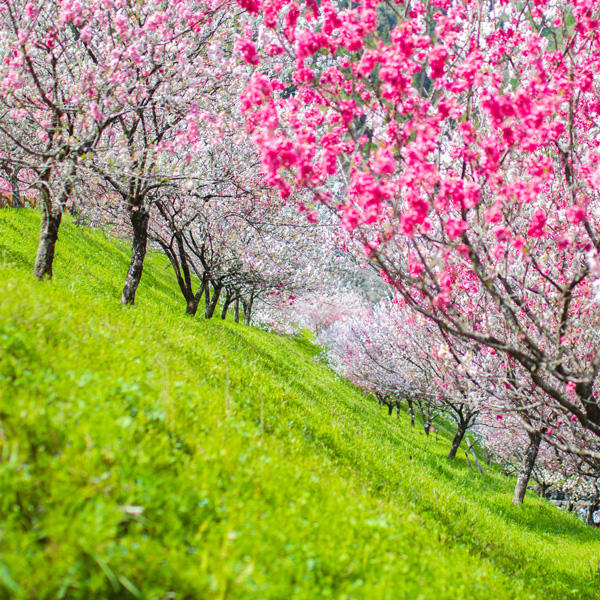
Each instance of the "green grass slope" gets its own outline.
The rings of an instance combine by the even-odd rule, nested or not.
[[[30,275],[40,217],[35,212],[0,210],[0,598],[147,598],[151,599],[426,598],[599,598],[600,588],[594,573],[598,550],[597,531],[529,494],[523,507],[511,507],[511,482],[489,467],[484,477],[472,475],[463,459],[445,460],[450,441],[411,430],[407,417],[390,418],[315,359],[315,348],[305,340],[277,336],[235,323],[185,317],[173,276],[161,255],[149,255],[135,308],[119,307],[119,294],[128,259],[127,246],[66,222],[60,234],[53,283],[37,283]]]

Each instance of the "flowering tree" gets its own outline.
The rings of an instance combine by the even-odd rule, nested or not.
[[[407,398],[412,422],[414,406],[418,408],[423,421],[424,431],[428,434],[435,418],[442,414],[456,422],[457,430],[449,452],[449,459],[454,458],[466,433],[475,423],[480,413],[486,409],[485,399],[480,388],[461,365],[465,350],[456,348],[451,352],[436,326],[413,314],[396,302],[382,301],[372,308],[366,308],[360,313],[347,317],[334,324],[320,336],[320,341],[327,346],[333,364],[353,381],[384,398],[389,395],[398,398]],[[391,413],[392,404],[387,400],[388,405]]]
[[[0,93],[2,108],[0,119],[0,132],[3,154],[2,160],[3,170],[10,180],[13,198],[21,195],[21,189],[40,197],[44,212],[39,245],[34,270],[35,276],[41,279],[52,276],[52,262],[63,210],[69,201],[72,190],[75,168],[82,146],[91,143],[106,124],[102,122],[91,128],[91,121],[81,109],[82,99],[79,59],[85,52],[82,42],[70,29],[57,27],[61,11],[60,3],[4,1],[0,2],[0,54],[2,58],[0,69]],[[17,176],[25,171],[25,178]]]
[[[224,111],[223,91],[236,74],[231,57],[235,13],[227,2],[219,3],[188,1],[174,3],[147,1],[130,4],[125,2],[65,3],[62,15],[64,21],[86,39],[86,47],[91,55],[85,70],[87,93],[92,98],[87,107],[93,119],[99,122],[109,114],[115,119],[86,153],[85,168],[105,181],[126,208],[132,234],[132,258],[125,282],[122,298],[124,304],[133,303],[142,272],[146,249],[150,206],[162,187],[176,179],[195,178],[189,164],[195,154],[204,156],[221,134],[219,111]]]
[[[111,202],[120,202],[127,212],[132,238],[132,257],[121,302],[133,304],[146,250],[149,207],[158,190],[176,177],[194,177],[186,167],[194,154],[204,154],[220,136],[221,114],[229,110],[232,81],[242,81],[232,59],[236,14],[241,11],[227,2],[217,3],[187,0],[175,3],[150,0],[132,3],[119,0],[80,2],[65,0],[59,2],[3,0],[1,48],[3,59],[1,83],[6,112],[0,120],[0,134],[23,156],[10,167],[25,165],[36,170],[38,186],[46,208],[35,272],[38,277],[50,276],[53,253],[63,208],[70,201],[76,177],[83,178],[90,187],[98,187]],[[61,184],[55,193],[53,180]]]
[[[537,1],[533,4],[409,0],[401,4],[366,0],[343,6],[325,1],[302,8],[289,0],[274,4],[257,0],[241,3],[260,17],[271,33],[273,45],[296,58],[290,80],[256,74],[243,97],[249,126],[260,150],[265,171],[284,197],[299,188],[313,192],[314,200],[339,213],[346,228],[362,241],[365,251],[405,302],[454,337],[493,349],[516,363],[550,408],[569,422],[573,418],[596,439],[600,434],[600,408],[597,398],[599,311],[594,289],[599,269],[599,226],[596,208],[599,177],[597,76],[600,53],[598,38],[599,2]],[[546,429],[539,436],[563,449],[597,462],[600,456],[597,446],[560,441]],[[388,32],[382,25],[382,13],[392,25]]]
[[[283,205],[270,191],[260,184],[260,179],[252,170],[252,162],[247,155],[236,156],[227,154],[217,164],[219,168],[210,179],[205,179],[203,186],[190,189],[175,185],[164,189],[154,204],[150,217],[150,239],[158,244],[168,257],[175,271],[179,285],[187,304],[186,313],[194,315],[203,294],[207,302],[205,316],[211,319],[221,293],[225,294],[221,317],[225,318],[229,305],[243,303],[245,322],[249,324],[255,300],[261,299],[262,305],[278,306],[289,302],[297,293],[305,294],[314,289],[318,268],[323,262],[327,227],[318,223],[309,223],[292,207]]]
[[[561,452],[555,447],[544,443],[534,445],[535,456],[530,474],[537,484],[540,495],[545,498],[551,493],[567,498],[567,508],[571,511],[575,502],[582,502],[586,505],[585,517],[588,524],[594,525],[593,515],[600,507],[597,473],[590,472],[589,466],[575,455]],[[518,476],[513,503],[519,504],[523,501],[525,489],[523,485],[525,473],[523,466],[531,460],[533,435],[523,427],[523,420],[514,412],[508,412],[503,415],[487,412],[474,428],[480,442],[503,468],[504,473]]]

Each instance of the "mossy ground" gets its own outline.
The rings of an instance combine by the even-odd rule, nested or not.
[[[278,598],[540,598],[599,598],[600,586],[595,575],[599,532],[528,493],[524,507],[511,506],[511,481],[489,466],[484,477],[471,474],[462,454],[452,463],[445,458],[450,442],[446,434],[426,437],[420,429],[411,429],[406,415],[391,419],[377,405],[322,364],[314,347],[304,338],[281,337],[228,321],[186,318],[174,277],[162,255],[149,254],[134,308],[123,308],[117,303],[128,260],[128,247],[97,232],[64,223],[57,248],[54,282],[38,283],[31,274],[39,221],[37,212],[0,209],[0,598]]]

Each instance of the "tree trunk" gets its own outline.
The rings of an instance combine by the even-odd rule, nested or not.
[[[126,277],[121,299],[121,304],[126,305],[134,305],[136,291],[141,279],[144,261],[147,249],[149,212],[141,206],[130,206],[128,209],[129,216],[133,231],[132,242],[132,254],[129,268]]]
[[[415,423],[415,418],[414,407],[412,399],[407,399],[407,401],[409,409],[411,428],[412,426],[414,429]]]
[[[590,525],[594,525],[594,521],[593,516],[596,511],[600,508],[600,503],[597,498],[593,500],[589,502],[591,503],[588,505],[587,520],[587,524]]]
[[[191,301],[191,307],[193,310],[193,312],[188,312],[187,308],[185,313],[195,316],[201,299],[204,292],[204,287],[205,286],[201,285],[197,292],[193,297]]]
[[[55,252],[55,247],[62,218],[62,210],[53,208],[44,202],[44,207],[39,241],[34,270],[35,277],[40,280],[51,279],[53,274],[53,263]]]
[[[221,314],[221,319],[225,321],[228,310],[228,309],[232,301],[232,293],[228,290],[227,289],[225,299],[223,307]]]
[[[467,429],[465,423],[459,424],[457,432],[453,440],[452,445],[450,451],[448,455],[448,459],[454,459],[456,456],[459,447],[465,434]]]
[[[197,311],[200,299],[200,296],[195,296],[187,299],[186,312],[187,315],[195,316],[195,315]]]
[[[253,297],[251,296],[248,300],[247,302],[243,302],[244,312],[244,324],[246,325],[250,325],[251,318],[251,314],[253,302]]]
[[[519,505],[523,503],[528,483],[535,464],[541,440],[540,434],[530,434],[529,435],[530,442],[527,448],[522,462],[520,471],[517,480],[512,501],[513,505]]]
[[[22,208],[23,204],[21,200],[20,191],[18,181],[18,173],[19,171],[13,168],[10,175],[10,181],[12,193],[13,203],[13,208]]]
[[[467,441],[468,449],[471,453],[473,457],[475,463],[481,475],[484,475],[484,472],[481,466],[477,457],[477,455],[473,446],[469,438],[467,438]]]
[[[209,310],[211,299],[210,284],[210,280],[206,272],[205,272],[203,276],[203,285],[205,300],[205,317]]]
[[[392,401],[388,401],[387,403],[388,409],[388,416],[391,416],[393,413],[393,405]]]
[[[217,305],[222,288],[222,285],[215,285],[214,288],[213,295],[207,307],[206,306],[205,317],[207,320],[212,318]]]
[[[43,208],[42,226],[34,270],[35,277],[42,280],[47,278],[51,280],[53,273],[53,264],[56,243],[61,222],[63,210],[73,190],[73,179],[76,169],[75,164],[72,164],[70,169],[64,180],[63,188],[59,196],[53,200],[49,188],[51,177],[51,169],[47,167],[40,176],[41,184],[41,201]]]
[[[239,302],[240,304],[239,297],[235,299],[234,306],[234,321],[239,324],[240,317],[239,304]]]

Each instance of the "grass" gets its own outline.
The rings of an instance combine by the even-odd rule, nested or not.
[[[317,360],[317,352],[306,338],[281,337],[228,321],[187,318],[173,275],[162,255],[149,254],[134,308],[124,309],[117,304],[128,259],[128,246],[67,222],[60,231],[53,283],[38,283],[31,275],[40,216],[34,211],[0,210],[0,598],[146,598],[150,599],[417,598],[599,598],[600,586],[594,574],[598,552],[598,532],[529,493],[522,507],[511,506],[512,481],[488,466],[484,478],[470,473],[463,454],[451,463],[445,457],[451,441],[444,433],[437,439],[410,428],[407,416],[388,418],[383,410]]]

